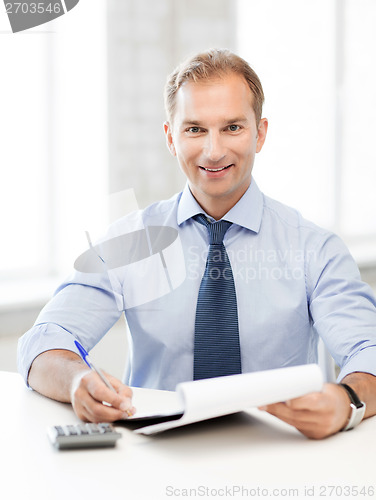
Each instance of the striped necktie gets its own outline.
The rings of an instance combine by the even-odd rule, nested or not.
[[[194,380],[228,375],[241,373],[241,363],[236,295],[234,280],[231,265],[223,241],[224,236],[231,223],[223,220],[211,223],[202,213],[193,218],[208,228],[210,243],[205,271],[200,286],[197,304],[195,324],[194,359]]]

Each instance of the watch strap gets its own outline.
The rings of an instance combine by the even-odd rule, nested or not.
[[[366,407],[365,403],[360,400],[356,393],[349,385],[341,383],[342,384],[338,384],[343,387],[347,393],[349,397],[350,401],[351,414],[349,419],[342,431],[346,431],[351,429],[358,425],[361,421],[363,419]]]

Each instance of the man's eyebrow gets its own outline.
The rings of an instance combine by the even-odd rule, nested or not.
[[[237,123],[241,123],[248,122],[248,121],[247,117],[243,116],[233,118],[229,119],[223,119],[223,124],[226,125]],[[182,124],[183,127],[188,126],[202,126],[202,122],[195,120],[191,120],[189,119],[184,121]]]
[[[201,123],[197,121],[193,120],[185,120],[182,124],[182,126],[201,126]]]
[[[239,116],[229,120],[225,120],[225,123],[229,124],[240,123],[248,122],[248,121],[247,117],[243,116]]]

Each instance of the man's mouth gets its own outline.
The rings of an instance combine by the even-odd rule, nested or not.
[[[227,169],[232,166],[234,165],[232,164],[226,166],[217,168],[216,169],[212,168],[208,168],[201,166],[199,167],[202,169],[209,172],[218,172]]]

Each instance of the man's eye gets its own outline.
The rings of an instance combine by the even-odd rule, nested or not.
[[[228,126],[229,130],[234,132],[239,130],[241,128],[237,125],[233,124]]]
[[[196,126],[188,128],[188,132],[193,133],[198,133],[200,130],[200,128]]]

